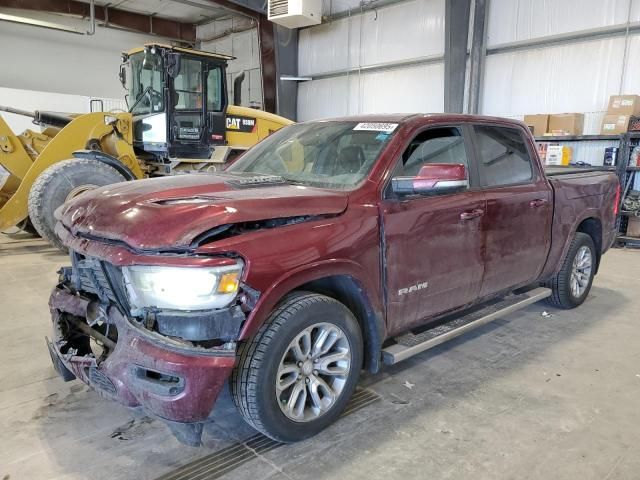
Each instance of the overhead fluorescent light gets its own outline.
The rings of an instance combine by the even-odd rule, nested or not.
[[[30,18],[4,14],[0,13],[0,21],[4,21],[14,23],[27,25],[54,30],[62,31],[75,34],[84,35],[84,32],[75,29],[64,25],[43,21],[38,20]]]

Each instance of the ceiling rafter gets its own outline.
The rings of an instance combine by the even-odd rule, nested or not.
[[[95,19],[105,26],[113,26],[132,31],[160,36],[191,43],[196,42],[196,29],[194,24],[181,22],[140,13],[132,12],[116,8],[95,5]],[[75,0],[0,0],[0,7],[71,15],[89,18],[89,4]]]

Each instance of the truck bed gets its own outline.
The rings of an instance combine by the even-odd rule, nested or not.
[[[614,167],[587,167],[559,166],[545,168],[545,173],[553,189],[554,201],[554,211],[552,227],[552,238],[551,247],[545,269],[546,274],[551,273],[560,266],[574,232],[578,230],[578,226],[586,219],[594,219],[594,223],[588,228],[593,228],[603,240],[595,245],[601,255],[608,249],[615,237],[614,229],[616,216],[614,212],[614,206],[618,181]]]

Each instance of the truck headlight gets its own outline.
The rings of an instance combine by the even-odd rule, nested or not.
[[[133,309],[149,307],[183,310],[200,310],[221,308],[226,306],[236,297],[244,263],[239,261],[234,265],[215,267],[175,267],[153,266],[135,266],[123,267],[123,274],[130,304]]]

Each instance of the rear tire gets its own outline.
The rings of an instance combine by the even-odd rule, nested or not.
[[[574,237],[558,274],[545,285],[552,290],[552,295],[547,298],[547,303],[560,308],[567,309],[575,308],[584,302],[590,291],[595,273],[596,263],[596,252],[594,243],[591,237],[585,233],[577,232]]]
[[[239,346],[239,360],[231,378],[231,391],[237,408],[246,421],[256,429],[275,440],[283,442],[296,442],[315,435],[335,421],[343,411],[357,384],[363,357],[362,335],[357,320],[346,306],[332,298],[314,293],[298,292],[284,298],[252,340]]]
[[[71,159],[59,162],[51,166],[41,173],[34,183],[29,194],[28,204],[29,216],[38,234],[54,246],[64,251],[66,249],[54,231],[56,222],[54,215],[55,210],[68,200],[84,192],[94,188],[124,181],[124,177],[113,168],[99,161],[90,159]]]

